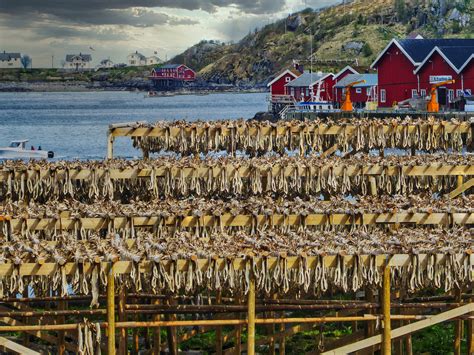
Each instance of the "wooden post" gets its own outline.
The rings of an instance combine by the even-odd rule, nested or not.
[[[455,325],[454,336],[455,336],[454,343],[454,355],[461,355],[461,342],[462,338],[463,322],[462,320],[456,320],[454,321]],[[455,292],[455,302],[461,302],[462,300],[462,289],[456,287]],[[459,175],[458,177],[458,184],[459,182]]]
[[[279,355],[285,355],[285,348],[286,346],[285,335],[281,336],[279,344]],[[280,331],[283,335],[285,332],[285,324],[283,323],[281,324],[280,325]],[[282,315],[282,318],[286,317],[285,316],[284,312]]]
[[[161,344],[161,327],[157,327],[153,329],[153,349],[152,354],[154,355],[158,355],[160,354]],[[160,314],[156,314],[153,319],[156,321],[160,321],[161,320],[161,316]],[[155,298],[154,302],[155,306],[160,304],[160,300]]]
[[[375,335],[375,326],[376,326],[375,322],[371,321],[367,321],[365,325],[365,336],[366,338],[370,338],[371,336]],[[375,299],[374,293],[371,287],[366,287],[365,294],[365,298],[367,302],[369,302],[373,303]],[[366,353],[371,354],[373,354],[375,350],[375,347],[368,347]],[[369,310],[368,314],[374,313],[374,311],[373,310]]]
[[[172,355],[177,355],[178,353],[178,346],[177,331],[176,327],[167,327],[167,336],[169,353]],[[166,320],[172,321],[176,320],[176,315],[174,314],[172,315],[168,314],[164,316]],[[173,299],[170,295],[167,299],[168,306],[173,304]]]
[[[57,339],[58,355],[64,355],[66,351],[65,340],[65,331],[60,331],[59,330]],[[66,307],[66,302],[68,301],[58,301],[58,310],[64,310],[68,307]],[[59,324],[65,324],[65,317],[61,315],[58,319]]]
[[[222,328],[221,326],[217,326],[216,329],[216,355],[222,355],[223,345]],[[216,293],[216,304],[221,304],[222,299],[222,295],[221,290],[218,290]]]
[[[238,325],[236,326],[235,341],[235,354],[236,354],[240,355],[242,350],[241,348],[242,338],[241,340],[242,333],[242,329],[243,329],[242,325]],[[240,294],[237,298],[237,304],[240,305],[241,303],[241,296]],[[242,316],[241,313],[239,313],[239,320]]]
[[[255,355],[255,276],[251,273],[248,294],[248,324],[247,329],[248,333],[247,346],[247,355]]]
[[[119,293],[118,316],[119,321],[122,322],[126,321],[125,306],[126,308],[126,293],[125,284],[120,287]],[[127,341],[127,328],[120,328],[119,335],[119,355],[123,355],[127,354],[128,350]]]
[[[112,134],[111,130],[109,130],[107,142],[107,159],[112,159],[113,157],[113,151],[114,137]]]
[[[463,185],[464,181],[464,177],[462,175],[458,175],[457,178],[457,188],[461,187]]]
[[[377,190],[376,179],[374,176],[370,176],[368,180],[369,180],[369,186],[370,194],[373,196],[377,196],[378,192]]]
[[[115,287],[114,283],[115,279],[114,272],[114,264],[111,264],[110,270],[109,270],[107,278],[107,320],[108,324],[107,326],[108,348],[108,355],[116,355],[115,340]]]
[[[391,355],[391,330],[390,307],[390,276],[390,272],[389,259],[388,259],[383,272],[383,291],[382,295],[383,305],[383,336],[382,355]]]

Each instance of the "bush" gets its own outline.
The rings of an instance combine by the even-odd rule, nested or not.
[[[367,43],[365,43],[362,48],[362,50],[361,50],[364,57],[368,57],[372,55],[373,53],[373,52],[369,44]]]

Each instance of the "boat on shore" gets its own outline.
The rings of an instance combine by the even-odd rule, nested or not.
[[[30,140],[13,140],[8,147],[0,147],[0,159],[45,159],[54,157],[54,151],[47,151],[39,149],[33,150],[34,149],[28,150],[26,147],[26,143]]]

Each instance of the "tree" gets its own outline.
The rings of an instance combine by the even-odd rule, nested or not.
[[[398,20],[401,22],[405,22],[406,21],[407,13],[406,7],[405,0],[395,0],[395,11],[397,15]]]
[[[362,55],[363,53],[364,57],[368,57],[372,55],[373,53],[373,52],[369,44],[367,43],[365,43],[362,48]]]
[[[22,64],[24,69],[27,69],[30,65],[31,63],[31,59],[29,55],[26,54],[21,57],[21,64]]]

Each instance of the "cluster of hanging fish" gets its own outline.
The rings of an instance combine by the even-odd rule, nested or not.
[[[76,248],[76,254],[89,253],[75,257],[71,255],[60,255],[66,249],[66,243],[48,247],[40,243],[39,250],[49,249],[58,265],[51,276],[22,276],[19,271],[28,248],[20,243],[13,243],[3,248],[0,259],[12,261],[12,271],[10,275],[0,277],[0,297],[14,297],[27,289],[37,297],[42,296],[75,294],[92,295],[91,307],[98,307],[99,295],[104,293],[107,285],[107,264],[100,261],[108,261],[118,255],[121,260],[131,261],[130,273],[116,275],[116,283],[125,285],[130,292],[143,292],[185,294],[199,294],[208,290],[218,290],[232,294],[247,294],[251,277],[255,277],[257,290],[268,295],[276,293],[297,295],[312,294],[319,295],[327,291],[338,292],[354,292],[366,287],[381,287],[381,265],[375,254],[356,254],[349,256],[338,252],[328,264],[326,253],[321,253],[323,246],[308,252],[300,252],[294,255],[281,252],[273,255],[263,252],[259,255],[226,255],[225,251],[214,255],[211,247],[203,261],[195,255],[187,256],[179,255],[164,247],[164,242],[146,240],[137,234],[135,242],[138,246],[130,248],[124,240],[117,235],[110,236],[104,245],[90,241],[76,241],[72,238],[68,238],[69,252]],[[443,289],[446,293],[454,288],[460,288],[473,282],[472,274],[473,262],[470,254],[459,252],[441,254],[413,254],[403,266],[391,267],[391,276],[394,287],[402,287],[412,292],[427,288]],[[87,248],[83,248],[86,243],[92,244]],[[449,238],[455,238],[454,234],[450,233]]]
[[[134,126],[160,129],[160,136],[136,136],[132,137],[134,147],[148,153],[167,151],[184,155],[225,151],[232,154],[238,151],[254,156],[274,152],[284,155],[286,151],[298,151],[302,154],[309,152],[322,152],[337,144],[342,152],[347,152],[351,150],[360,151],[389,148],[414,149],[429,151],[448,150],[460,151],[472,142],[471,124],[464,122],[438,120],[432,117],[428,119],[415,119],[408,118],[366,119],[355,118],[337,122],[326,119],[319,119],[308,121],[281,121],[275,122],[250,120],[205,122],[187,122],[183,121],[169,122],[158,122],[154,125],[144,124]]]
[[[0,171],[0,200],[30,200],[44,202],[51,199],[73,198],[84,202],[105,199],[117,199],[124,202],[136,199],[146,200],[194,196],[219,197],[243,197],[265,195],[289,197],[300,196],[338,195],[397,194],[409,194],[426,192],[441,193],[450,191],[456,186],[457,177],[445,169],[443,173],[428,175],[419,169],[419,174],[412,171],[417,165],[437,169],[441,167],[470,166],[474,163],[473,156],[453,155],[423,155],[415,157],[395,156],[384,158],[369,156],[324,159],[319,157],[264,157],[251,159],[237,158],[206,159],[202,160],[163,158],[157,160],[136,162],[118,161],[98,163],[63,162],[59,164],[52,163],[38,168],[36,164],[6,163]]]

